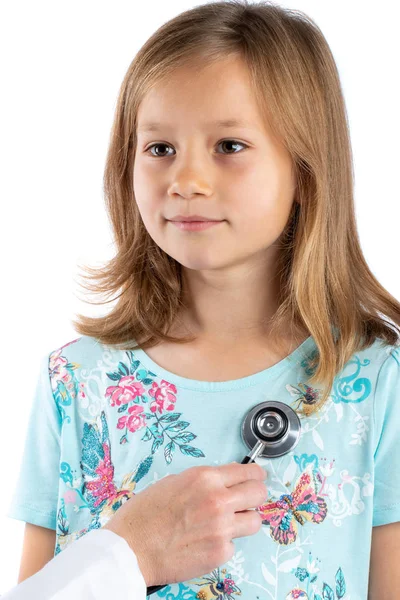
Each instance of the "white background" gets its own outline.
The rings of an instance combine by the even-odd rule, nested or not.
[[[17,583],[22,545],[24,523],[6,517],[19,469],[29,412],[41,356],[78,337],[70,324],[75,313],[100,314],[109,310],[84,304],[77,280],[81,273],[77,263],[95,266],[113,255],[112,237],[103,203],[102,180],[109,137],[118,91],[129,64],[146,39],[163,23],[197,3],[174,0],[145,2],[70,0],[66,2],[3,0],[0,5],[1,108],[0,112],[1,206],[1,362],[2,368],[0,436],[0,595]],[[378,4],[364,1],[334,0],[323,2],[310,0],[279,4],[306,11],[321,28],[337,61],[349,115],[354,156],[356,181],[355,195],[357,218],[363,252],[372,271],[384,287],[399,300],[400,284],[398,273],[400,197],[399,186],[400,159],[399,10],[396,0],[381,0]]]

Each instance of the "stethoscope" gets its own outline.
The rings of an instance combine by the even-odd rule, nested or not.
[[[242,424],[241,431],[241,435],[244,442],[248,447],[250,451],[240,463],[245,464],[255,461],[256,457],[275,458],[283,455],[287,453],[296,446],[300,438],[301,428],[301,423],[299,418],[295,411],[290,407],[283,403],[278,401],[265,401],[254,406],[247,414]],[[169,584],[164,584],[157,586],[152,586],[147,588],[147,596]]]

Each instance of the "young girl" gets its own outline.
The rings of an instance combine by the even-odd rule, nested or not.
[[[158,29],[137,53],[121,85],[105,172],[105,192],[117,248],[116,256],[101,270],[87,269],[95,284],[86,289],[119,297],[113,309],[102,318],[81,317],[73,324],[81,336],[44,356],[29,423],[19,482],[8,515],[54,533],[49,559],[94,528],[101,528],[127,499],[163,477],[196,466],[240,462],[248,450],[241,437],[242,421],[249,408],[268,399],[290,405],[301,418],[301,436],[295,449],[278,458],[256,458],[266,471],[268,496],[259,508],[264,527],[255,535],[235,539],[236,554],[230,562],[197,579],[169,586],[171,597],[271,599],[334,599],[361,600],[394,597],[399,589],[397,523],[400,519],[400,431],[396,401],[400,402],[399,303],[373,278],[360,248],[354,213],[351,147],[345,105],[337,68],[326,40],[317,25],[303,13],[264,2],[253,4],[240,0],[205,4],[184,12]]]

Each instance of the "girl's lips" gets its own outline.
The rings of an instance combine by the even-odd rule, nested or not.
[[[225,221],[169,221],[173,224],[182,230],[191,231],[198,231],[210,228],[211,227],[222,223]]]

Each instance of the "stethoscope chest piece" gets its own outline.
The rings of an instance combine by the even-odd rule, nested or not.
[[[242,424],[241,432],[243,440],[248,447],[254,451],[254,456],[258,456],[268,458],[278,457],[284,455],[296,446],[300,438],[301,428],[301,423],[297,414],[292,408],[281,402],[277,401],[267,401],[258,404],[251,409],[247,414]]]

